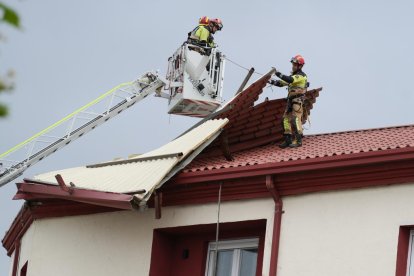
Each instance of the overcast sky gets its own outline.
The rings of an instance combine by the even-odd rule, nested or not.
[[[191,0],[180,1],[86,0],[59,1],[53,0],[19,1],[3,0],[20,13],[22,27],[21,32],[1,24],[0,32],[7,37],[7,42],[0,42],[0,73],[12,67],[16,72],[16,88],[12,94],[0,96],[0,101],[9,104],[10,114],[6,119],[0,119],[0,154],[57,121],[120,83],[133,80],[147,70],[158,70],[165,76],[168,57],[179,47],[201,16],[220,17],[224,24],[223,31],[216,34],[215,40],[227,58],[247,68],[255,67],[257,72],[266,73],[273,66],[287,75],[291,68],[289,61],[293,55],[302,54],[307,62],[304,69],[313,88],[324,87],[311,114],[311,126],[306,126],[305,135],[312,134],[413,124],[414,118],[412,78],[414,58],[413,50],[414,1],[358,1],[354,0],[340,1],[278,1],[272,0],[258,1],[199,1]],[[43,172],[83,165],[149,151],[169,141],[196,122],[196,119],[167,115],[167,101],[158,98],[150,97],[25,172],[24,177],[29,177]],[[16,191],[15,183],[22,178],[0,188],[0,237],[8,228],[23,202],[11,200]],[[224,85],[224,99],[231,98],[246,75],[246,70],[227,61]],[[8,274],[11,262],[4,249],[0,249],[0,275]],[[285,97],[286,90],[278,88],[267,88],[263,94],[271,99]],[[255,79],[261,76],[255,73]]]

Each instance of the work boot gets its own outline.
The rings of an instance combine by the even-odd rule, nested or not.
[[[302,136],[301,134],[297,134],[295,135],[295,139],[289,146],[290,148],[294,148],[301,147],[302,145]]]
[[[291,145],[292,141],[292,135],[288,134],[285,134],[284,137],[285,137],[285,141],[283,143],[279,144],[279,147],[283,149],[289,147]]]

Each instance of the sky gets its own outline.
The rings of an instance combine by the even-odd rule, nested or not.
[[[3,1],[20,13],[22,27],[20,31],[0,24],[0,33],[8,39],[0,42],[0,75],[11,68],[16,72],[14,92],[0,96],[0,102],[9,104],[10,116],[0,120],[0,154],[69,114],[120,83],[133,80],[147,71],[158,70],[164,76],[167,69],[167,60],[186,38],[188,32],[194,28],[201,16],[220,17],[225,27],[215,35],[215,40],[227,58],[224,83],[224,99],[230,100],[247,74],[246,68],[255,67],[257,74],[253,74],[252,81],[269,71],[273,66],[286,75],[291,71],[290,58],[297,54],[303,55],[306,61],[303,71],[307,73],[311,88],[324,87],[311,113],[311,124],[305,125],[305,135],[414,124],[414,92],[411,86],[414,42],[412,34],[414,1],[390,1],[376,0],[356,1],[300,0],[294,1],[260,0],[254,1],[216,0],[207,1],[184,0],[170,1],[162,0],[144,1],[134,0],[113,1],[107,0],[71,1],[33,0]],[[30,177],[44,172],[85,165],[152,150],[168,142],[196,123],[198,119],[167,115],[167,102],[161,98],[149,97],[130,109],[26,171],[22,177]],[[0,237],[7,231],[22,204],[12,200],[19,179],[0,188]],[[272,99],[286,97],[286,89],[267,87],[260,100],[266,97]],[[0,275],[9,273],[11,261],[3,247],[0,251]]]

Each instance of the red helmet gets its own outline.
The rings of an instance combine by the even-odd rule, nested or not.
[[[217,18],[213,19],[212,20],[211,18],[210,23],[216,26],[218,30],[221,30],[223,28],[223,24],[221,19]]]
[[[294,56],[291,60],[291,63],[295,63],[300,65],[304,65],[305,63],[305,62],[304,58],[300,55],[298,55]]]
[[[204,16],[199,19],[199,24],[202,25],[208,25],[209,23],[209,18],[206,16]]]

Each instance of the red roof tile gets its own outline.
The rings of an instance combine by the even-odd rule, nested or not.
[[[223,156],[210,157],[206,156],[197,158],[183,170],[183,173],[249,166],[280,162],[287,162],[297,160],[321,158],[325,157],[334,156],[353,155],[365,152],[384,151],[402,148],[414,148],[414,125],[374,129],[324,134],[305,136],[303,140],[303,147],[292,149],[281,149],[275,144],[262,146],[243,151],[233,153],[234,161],[226,161]]]
[[[224,168],[236,167],[299,159],[307,154],[303,152],[308,146],[293,150],[286,150],[282,152],[274,144],[279,142],[282,138],[283,131],[281,122],[286,106],[286,99],[268,100],[267,98],[264,102],[254,105],[273,74],[275,70],[271,70],[231,100],[227,105],[231,108],[215,117],[217,118],[228,118],[229,122],[221,135],[222,137],[217,139],[211,144],[190,164],[185,168],[183,172],[189,172],[210,170]],[[307,91],[305,98],[304,104],[309,114],[322,88]],[[235,161],[226,161],[222,148],[227,148]],[[306,137],[304,143],[308,143],[309,137]],[[227,141],[227,145],[223,145],[223,141]],[[309,153],[307,158],[315,154]]]
[[[252,84],[246,89],[240,93],[226,105],[232,108],[218,115],[216,118],[227,118],[231,121],[225,126],[225,130],[222,135],[227,138],[229,149],[232,154],[236,152],[268,144],[271,142],[279,142],[282,137],[282,118],[286,105],[286,99],[266,100],[264,102],[254,105],[274,72],[272,69],[271,71]],[[223,155],[221,148],[222,139],[218,139],[204,150],[201,156],[207,156],[211,157]],[[308,111],[310,112],[322,88],[310,90],[306,93],[305,105]]]
[[[218,115],[217,118],[227,118],[231,119],[234,118],[239,118],[245,111],[250,109],[253,107],[254,103],[259,97],[259,96],[263,91],[263,89],[267,84],[275,70],[272,70],[266,74],[247,88],[241,92],[225,105],[234,107],[225,112]]]

